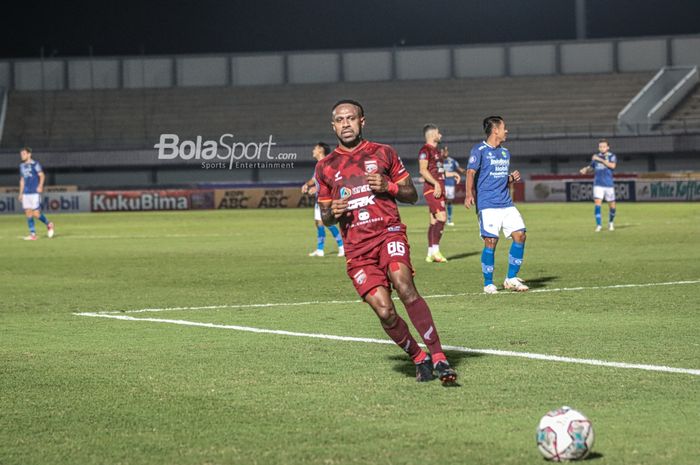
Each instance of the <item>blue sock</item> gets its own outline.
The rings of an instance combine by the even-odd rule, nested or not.
[[[325,231],[324,226],[317,226],[317,248],[318,250],[322,250],[324,249],[325,239],[326,234]]]
[[[29,230],[31,234],[35,234],[36,233],[35,228],[35,222],[34,217],[29,217],[31,218],[27,218],[28,226],[29,226]]]
[[[487,286],[493,283],[493,276],[495,257],[495,249],[484,247],[482,254],[481,260],[482,264],[482,271],[484,278],[484,285]]]
[[[610,208],[609,211],[609,223],[613,224],[616,213],[616,208]]]
[[[599,227],[601,224],[601,207],[600,205],[596,205],[595,208],[595,215],[596,223]]]
[[[50,224],[49,223],[49,221],[42,212],[41,214],[40,212],[39,220],[46,225]]]
[[[335,225],[333,225],[329,227],[328,228],[332,234],[337,243],[338,247],[343,247],[343,242],[342,237],[338,229]]]
[[[523,260],[524,254],[524,250],[525,244],[521,243],[513,242],[510,249],[509,256],[509,265],[507,277],[510,278],[516,277],[520,269]]]
[[[453,207],[452,203],[448,203],[446,207],[447,209],[447,222],[450,223],[452,222],[452,215]]]

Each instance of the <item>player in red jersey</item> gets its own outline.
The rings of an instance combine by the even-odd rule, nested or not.
[[[432,124],[426,124],[423,129],[426,144],[419,151],[419,164],[420,174],[424,179],[424,196],[428,205],[430,216],[430,224],[428,230],[428,253],[425,261],[443,263],[448,261],[440,252],[439,244],[447,219],[444,196],[445,187],[444,182],[443,158],[438,146],[442,137],[438,127]]]
[[[429,307],[415,288],[409,246],[406,235],[406,227],[401,221],[396,201],[415,203],[418,197],[410,176],[394,149],[390,146],[363,140],[362,129],[365,123],[364,111],[360,103],[350,100],[341,100],[332,108],[332,127],[340,144],[331,154],[317,163],[315,174],[322,219],[325,225],[339,224],[343,236],[347,263],[347,272],[360,296],[372,307],[389,337],[410,356],[416,365],[416,381],[428,381],[434,379],[434,370],[444,385],[455,383],[457,375],[446,359]],[[411,321],[431,353],[426,353],[412,336],[406,323],[397,313],[391,297],[392,286],[404,305]]]

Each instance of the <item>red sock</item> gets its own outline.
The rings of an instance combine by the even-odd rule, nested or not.
[[[445,223],[441,221],[437,221],[434,228],[434,235],[433,244],[435,245],[439,245],[443,232],[445,225]]]
[[[409,355],[412,359],[418,363],[425,358],[425,354],[411,334],[405,321],[401,317],[397,316],[396,320],[393,326],[387,327],[382,326],[384,330],[391,339]]]
[[[432,247],[432,246],[434,243],[434,232],[433,234],[434,229],[434,225],[432,224],[430,224],[428,230],[428,247]]]
[[[418,331],[429,350],[432,356],[434,362],[437,355],[438,359],[443,352],[437,330],[435,327],[429,307],[422,297],[416,298],[416,300],[405,306],[408,314],[413,325]],[[444,360],[444,355],[441,356]]]

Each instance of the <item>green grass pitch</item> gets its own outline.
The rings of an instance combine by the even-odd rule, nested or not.
[[[22,216],[0,216],[0,465],[125,464],[542,464],[534,439],[538,419],[548,410],[568,404],[591,418],[596,434],[592,464],[698,464],[700,421],[700,375],[658,372],[461,352],[447,352],[460,375],[460,388],[443,388],[436,382],[417,384],[413,368],[398,348],[388,345],[247,332],[228,329],[86,317],[74,313],[180,307],[176,310],[118,315],[367,338],[387,339],[370,309],[359,302],[329,234],[324,259],[306,257],[316,244],[311,210],[264,210],[55,215],[57,237],[48,241],[41,223],[39,242],[20,241],[27,228]],[[522,276],[539,293],[481,295],[480,242],[474,214],[458,206],[454,228],[447,228],[440,248],[451,262],[431,265],[424,261],[428,215],[425,207],[401,207],[404,222],[408,225],[418,290],[428,299],[444,344],[700,370],[700,204],[622,204],[618,208],[617,231],[593,233],[593,204],[520,204],[529,231]],[[496,252],[496,276],[500,285],[507,267],[508,242],[503,239]],[[683,281],[694,283],[612,288],[620,284],[657,284]],[[303,305],[248,305],[311,302]]]

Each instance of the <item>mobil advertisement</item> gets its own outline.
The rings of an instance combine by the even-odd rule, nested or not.
[[[90,212],[90,192],[84,191],[49,192],[41,194],[41,207],[43,211],[53,213]],[[18,193],[0,193],[0,214],[11,214],[23,212],[22,203],[18,198]]]
[[[214,192],[210,190],[142,190],[138,191],[93,191],[91,198],[92,212],[135,211],[189,210],[196,209],[212,209],[214,205]]]

